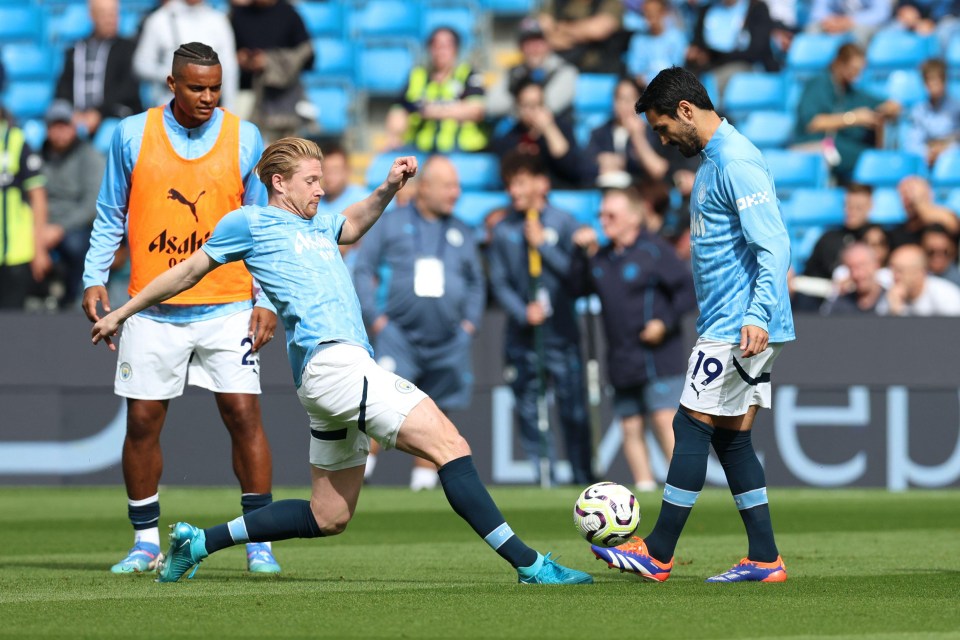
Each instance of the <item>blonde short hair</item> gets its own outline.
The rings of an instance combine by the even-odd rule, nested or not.
[[[293,137],[286,137],[271,143],[264,151],[256,167],[257,176],[267,189],[268,193],[273,193],[272,176],[278,174],[285,179],[289,179],[296,170],[303,159],[310,159],[323,160],[323,155],[319,147],[315,142],[301,138]]]

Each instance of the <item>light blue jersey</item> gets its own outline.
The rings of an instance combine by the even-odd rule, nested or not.
[[[114,132],[107,156],[106,168],[97,201],[97,213],[84,266],[83,288],[106,284],[111,264],[125,234],[133,169],[139,155],[148,113],[144,112],[121,120]],[[172,100],[163,113],[164,130],[175,152],[186,160],[195,159],[209,153],[218,139],[224,118],[221,110],[215,109],[211,118],[203,124],[192,129],[185,128],[174,118]],[[267,200],[266,190],[254,170],[263,150],[263,142],[257,126],[241,120],[239,136],[239,162],[244,189],[243,204],[265,204]],[[252,306],[248,300],[234,303],[206,305],[158,305],[145,310],[142,315],[162,322],[193,322],[229,314]],[[259,296],[256,304],[273,310],[268,301]]]
[[[214,260],[220,264],[241,259],[276,308],[286,331],[288,355],[296,387],[300,387],[303,368],[322,342],[341,342],[361,346],[374,355],[363,324],[360,305],[347,268],[339,252],[338,241],[346,218],[342,215],[317,215],[308,221],[288,211],[272,206],[244,206],[221,219],[210,238],[201,248]]]
[[[731,343],[739,343],[742,325],[751,325],[766,329],[772,344],[795,339],[792,311],[787,288],[787,272],[790,265],[790,242],[782,217],[773,178],[759,150],[724,119],[701,154],[701,163],[696,175],[690,204],[692,265],[700,314],[696,328],[701,337]]]

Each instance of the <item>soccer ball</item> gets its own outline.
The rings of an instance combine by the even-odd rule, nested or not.
[[[606,547],[613,547],[628,541],[637,528],[641,517],[637,500],[630,490],[622,485],[611,482],[600,482],[587,487],[577,499],[573,511],[574,523],[579,533],[590,543]]]

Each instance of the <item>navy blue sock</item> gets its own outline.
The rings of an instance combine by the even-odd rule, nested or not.
[[[644,540],[651,556],[662,563],[670,562],[686,521],[704,485],[710,444],[714,429],[710,426],[692,418],[682,407],[677,410],[673,423],[675,442],[673,455],[668,471],[660,513],[653,530]]]
[[[293,538],[315,538],[323,535],[314,517],[308,500],[289,499],[274,502],[260,509],[250,512],[227,523],[205,529],[206,547],[208,554],[233,545],[249,542],[263,542],[283,540]]]
[[[716,429],[712,440],[714,448],[723,467],[732,494],[745,526],[749,543],[748,559],[759,562],[774,562],[779,554],[774,538],[768,502],[764,472],[752,444],[751,431],[736,431],[725,429]]]
[[[136,506],[128,505],[128,517],[134,529],[139,530],[151,529],[157,527],[160,515],[160,507],[159,500],[140,506]]]
[[[272,493],[270,492],[258,494],[256,493],[244,493],[241,497],[241,501],[242,513],[245,514],[268,505],[272,503]]]
[[[467,522],[484,541],[515,568],[528,567],[537,562],[538,555],[536,551],[526,545],[514,534],[481,481],[470,455],[450,461],[439,469],[439,476],[446,498],[456,513]]]

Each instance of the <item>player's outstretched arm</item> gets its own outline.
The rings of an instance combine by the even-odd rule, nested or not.
[[[93,345],[103,340],[111,350],[116,350],[110,337],[117,334],[121,325],[126,319],[144,309],[164,301],[194,286],[208,273],[220,265],[201,249],[187,259],[155,278],[140,292],[125,304],[96,322],[91,332]]]
[[[366,198],[348,207],[343,213],[346,219],[340,234],[339,244],[352,244],[359,240],[373,225],[378,219],[394,196],[406,183],[411,178],[415,176],[418,168],[417,160],[414,156],[398,157],[392,165],[385,182]]]

